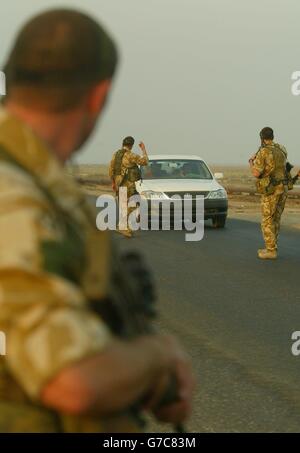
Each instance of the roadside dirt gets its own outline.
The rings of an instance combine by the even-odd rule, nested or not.
[[[222,172],[224,177],[220,183],[224,186],[228,193],[229,203],[229,217],[258,222],[260,221],[261,212],[260,201],[260,196],[256,194],[254,181],[246,167],[225,167],[215,166],[212,171]],[[74,167],[69,167],[69,173],[77,179],[86,194],[98,196],[106,193],[113,194],[110,184],[106,165],[82,165]],[[288,199],[282,221],[283,225],[295,228],[300,229],[300,186],[298,183],[293,191],[289,192]]]

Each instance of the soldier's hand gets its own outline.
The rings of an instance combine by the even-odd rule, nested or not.
[[[146,152],[146,148],[144,143],[142,142],[140,142],[139,145],[140,149],[144,152]]]
[[[174,375],[177,382],[177,401],[153,410],[153,413],[159,421],[175,424],[179,424],[185,422],[190,417],[192,410],[192,398],[195,385],[195,380],[192,372],[190,363],[186,362],[178,362],[176,371]]]
[[[182,423],[190,416],[192,407],[192,397],[195,384],[195,380],[192,371],[191,362],[189,358],[175,339],[169,337],[167,341],[169,342],[169,352],[173,355],[172,362],[172,367],[169,372],[164,372],[158,380],[150,395],[146,405],[146,409],[151,410],[158,420],[175,424]],[[176,399],[172,403],[161,406],[161,402],[168,391],[172,382],[176,381]]]

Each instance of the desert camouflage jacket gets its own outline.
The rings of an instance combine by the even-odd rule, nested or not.
[[[274,172],[275,168],[275,162],[274,155],[272,150],[277,147],[280,149],[285,156],[285,160],[287,157],[287,152],[284,146],[274,143],[273,145],[265,146],[261,147],[258,151],[255,158],[254,162],[253,167],[261,173],[263,177],[270,176]]]
[[[286,166],[287,152],[285,147],[279,144],[273,143],[273,144],[261,147],[257,153],[253,164],[253,168],[257,170],[261,175],[262,178],[267,178],[265,177],[271,176],[279,180],[286,178]],[[279,184],[276,188],[276,192],[284,191],[284,184]],[[276,156],[276,152],[278,153]],[[280,150],[280,152],[277,151]]]
[[[134,167],[136,165],[141,165],[143,166],[148,164],[148,156],[146,155],[141,156],[132,152],[130,149],[125,148],[126,150],[123,157],[122,161],[121,170],[121,175],[116,176],[118,177],[124,177],[125,174],[127,169]],[[114,153],[113,157],[110,163],[109,170],[109,175],[112,179],[114,176],[114,172],[116,155],[118,151]]]
[[[147,165],[148,161],[148,156],[146,155],[141,156],[132,152],[130,149],[125,148],[127,152],[125,152],[122,160],[121,173],[122,177],[124,175],[127,169],[132,167],[136,165]],[[109,167],[109,176],[112,178],[114,174],[115,161],[117,151],[114,154]]]
[[[47,382],[66,366],[103,350],[111,340],[112,334],[100,317],[90,307],[89,301],[104,298],[109,291],[111,258],[112,254],[110,238],[107,234],[96,230],[95,217],[77,186],[44,143],[24,124],[1,109],[0,114],[0,329],[6,336],[6,355],[0,357],[0,432],[29,431],[33,432],[60,431],[108,431],[121,430],[123,414],[109,419],[67,417],[53,412],[41,406],[40,394]],[[124,424],[123,430],[131,430]]]

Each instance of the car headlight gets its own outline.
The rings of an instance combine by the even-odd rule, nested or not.
[[[149,190],[147,191],[145,191],[141,192],[141,196],[147,199],[168,199],[168,197],[162,192],[157,192]]]
[[[227,199],[227,193],[225,189],[217,189],[219,190],[212,191],[209,193],[208,198],[211,199]]]

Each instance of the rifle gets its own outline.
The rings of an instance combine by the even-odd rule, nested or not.
[[[291,175],[291,171],[294,167],[293,165],[288,162],[286,164],[286,171],[291,180],[293,184],[295,184],[299,178],[299,174],[296,174],[293,178]]]
[[[92,301],[92,306],[107,324],[115,335],[126,340],[130,340],[142,335],[155,333],[155,328],[153,322],[157,317],[157,311],[155,306],[156,298],[155,287],[152,274],[146,265],[141,255],[135,252],[129,252],[118,257],[116,256],[112,265],[112,284],[111,293],[108,299],[96,301]],[[177,383],[174,377],[170,382],[169,387],[158,407],[177,402]],[[139,420],[144,424],[139,414],[139,407],[142,405],[138,403],[133,409]],[[181,424],[175,427],[176,432],[184,433],[185,429]]]

